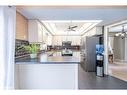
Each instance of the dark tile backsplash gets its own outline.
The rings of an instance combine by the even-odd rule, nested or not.
[[[26,55],[30,54],[22,47],[20,46],[25,45],[29,45],[29,42],[28,41],[16,39],[15,48],[15,57],[20,57]]]

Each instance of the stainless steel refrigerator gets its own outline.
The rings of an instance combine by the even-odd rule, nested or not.
[[[87,37],[83,37],[81,40],[81,65],[84,70],[88,72],[95,72],[96,70],[96,44],[99,44],[99,37],[91,37],[85,36]]]

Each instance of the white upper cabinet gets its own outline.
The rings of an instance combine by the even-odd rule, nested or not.
[[[43,27],[40,22],[39,22],[36,20],[29,20],[28,23],[28,38],[29,42],[43,42]]]

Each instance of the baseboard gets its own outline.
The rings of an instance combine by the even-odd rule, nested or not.
[[[127,63],[127,60],[126,60],[114,59],[114,62],[120,62]]]

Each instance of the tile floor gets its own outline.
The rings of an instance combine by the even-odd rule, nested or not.
[[[109,64],[108,68],[109,66],[109,73],[110,75],[125,81],[127,82],[127,63],[114,62],[113,64]]]
[[[80,65],[79,66],[79,72],[78,70],[79,76],[79,82],[78,80],[79,84],[79,90],[90,89],[127,89],[127,82],[121,80],[117,78],[111,76],[99,77],[95,75],[95,72],[86,72],[82,69]]]

